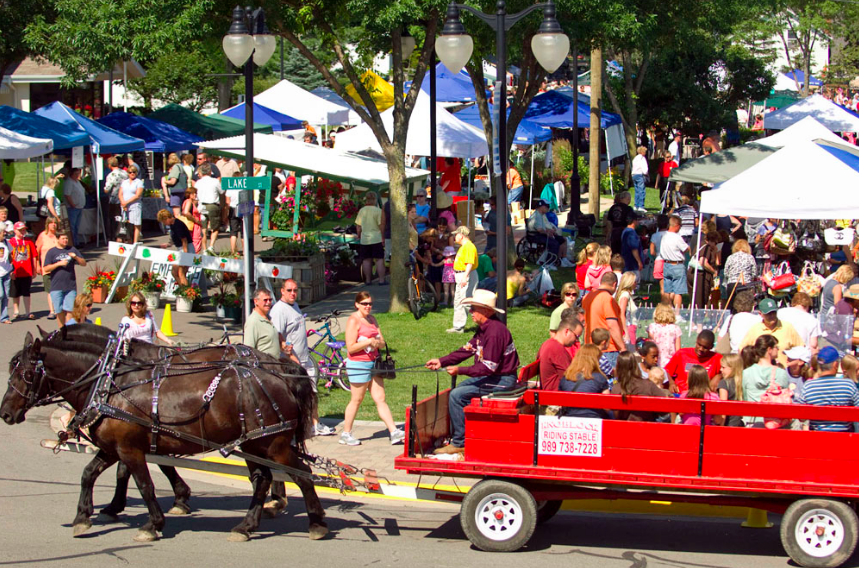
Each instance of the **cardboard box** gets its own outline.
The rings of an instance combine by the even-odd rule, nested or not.
[[[475,218],[474,201],[460,201],[456,203],[456,215],[458,224],[467,226],[473,236],[475,232]]]

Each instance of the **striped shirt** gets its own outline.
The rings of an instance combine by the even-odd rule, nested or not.
[[[859,390],[854,382],[847,378],[832,376],[823,376],[807,381],[804,385],[802,394],[798,397],[797,402],[801,404],[807,404],[817,406],[859,406]],[[811,420],[809,429],[834,432],[853,432],[852,423],[846,422],[818,421]]]

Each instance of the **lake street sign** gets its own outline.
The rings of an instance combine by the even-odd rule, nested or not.
[[[267,176],[249,177],[221,177],[221,187],[225,190],[264,190],[271,187],[271,175],[269,173]]]

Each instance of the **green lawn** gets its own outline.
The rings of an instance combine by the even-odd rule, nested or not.
[[[39,188],[37,186],[37,172],[39,165],[37,162],[12,162],[8,164],[2,163],[2,170],[4,182],[10,184],[14,193],[19,194],[37,192]]]
[[[448,308],[416,320],[411,314],[376,314],[379,325],[387,340],[398,368],[424,364],[427,360],[445,355],[461,346],[472,337],[475,327],[471,323],[464,334],[449,334],[444,331],[452,325],[452,309]],[[548,324],[550,309],[539,306],[531,306],[512,310],[507,319],[523,365],[533,361],[541,344],[548,338]],[[396,379],[385,381],[387,400],[396,421],[404,420],[405,408],[411,401],[412,384],[418,385],[418,399],[426,398],[436,392],[436,373],[421,369],[399,373]],[[342,417],[350,394],[335,387],[329,393],[322,388],[319,393],[320,417]],[[359,412],[358,419],[378,420],[375,406],[368,393]],[[442,370],[438,375],[441,389],[450,387],[450,376]]]

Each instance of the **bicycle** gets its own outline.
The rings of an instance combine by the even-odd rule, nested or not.
[[[318,329],[311,329],[306,332],[308,338],[314,335],[319,336],[319,340],[312,346],[308,345],[310,351],[316,358],[311,357],[317,373],[317,380],[323,377],[327,378],[324,387],[330,391],[335,381],[342,390],[349,392],[351,390],[346,369],[346,359],[341,351],[345,346],[345,341],[338,341],[334,335],[340,331],[336,318],[342,314],[342,310],[335,310],[330,314],[316,318],[311,321],[325,324]],[[332,330],[332,319],[337,327],[336,332]]]
[[[410,270],[410,279],[408,285],[408,300],[410,309],[416,320],[419,320],[422,316],[431,311],[436,311],[438,307],[438,299],[427,283],[423,275],[418,268],[418,264],[413,257],[406,265]]]

